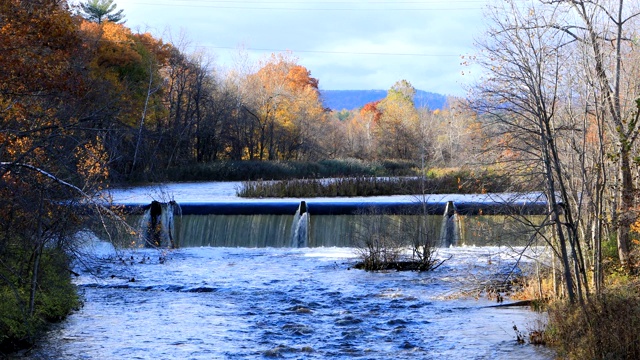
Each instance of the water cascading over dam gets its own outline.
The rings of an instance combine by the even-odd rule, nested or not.
[[[382,221],[383,216],[393,223],[407,223],[420,216],[439,238],[439,245],[445,247],[467,245],[494,245],[506,239],[511,246],[530,237],[519,229],[512,229],[518,222],[508,223],[509,214],[517,213],[538,216],[546,212],[546,204],[539,202],[500,204],[496,203],[455,202],[377,201],[364,201],[360,199],[343,199],[339,201],[294,200],[204,203],[162,203],[143,206],[145,213],[141,222],[152,221],[151,212],[161,209],[155,224],[147,225],[147,229],[166,229],[170,232],[166,235],[147,230],[147,237],[154,246],[175,247],[211,246],[218,247],[351,247],[359,245],[355,239],[364,219],[368,221]],[[519,234],[521,239],[514,238],[515,232]]]

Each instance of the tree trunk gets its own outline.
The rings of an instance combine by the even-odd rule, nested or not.
[[[630,247],[630,227],[634,220],[632,211],[633,205],[633,183],[630,165],[630,152],[623,143],[620,153],[619,168],[621,182],[619,192],[619,205],[617,231],[617,242],[619,259],[621,264],[624,268],[628,268],[631,264]]]

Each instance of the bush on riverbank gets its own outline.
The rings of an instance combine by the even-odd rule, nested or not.
[[[31,346],[50,323],[61,321],[73,310],[79,307],[80,301],[75,288],[71,281],[67,254],[57,249],[45,249],[40,260],[38,282],[38,290],[34,300],[33,313],[30,315],[30,295],[32,282],[26,280],[31,278],[30,269],[32,268],[29,263],[17,264],[25,259],[23,256],[11,256],[5,251],[3,255],[3,264],[13,263],[11,268],[24,270],[20,273],[8,273],[2,272],[2,281],[0,281],[0,354],[5,354]]]
[[[558,355],[564,358],[573,359],[640,359],[640,303],[639,284],[628,284],[630,285],[609,290],[599,298],[593,298],[586,302],[584,306],[562,302],[556,303],[549,307],[549,323],[545,332],[545,341],[558,350]]]

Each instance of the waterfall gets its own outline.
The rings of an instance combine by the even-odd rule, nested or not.
[[[318,214],[315,206],[304,201],[294,203],[286,212],[247,214],[202,214],[185,211],[189,209],[189,204],[164,203],[156,202],[145,207],[146,211],[140,220],[140,215],[133,215],[131,219],[139,228],[146,247],[198,247],[202,246],[223,247],[350,247],[357,246],[355,235],[361,214]],[[463,215],[464,209],[450,201],[444,210],[440,207],[437,215],[391,214],[379,216],[392,218],[397,222],[412,224],[417,215],[427,222],[426,228],[433,229],[436,241],[443,247],[459,246],[463,244],[479,246],[506,244],[517,246],[527,244],[532,235],[530,229],[507,216],[499,215],[476,215],[471,217]],[[544,221],[544,216],[538,215],[531,217],[531,221]],[[315,215],[310,216],[309,206]]]
[[[298,248],[308,247],[308,239],[309,235],[308,231],[309,223],[309,213],[307,212],[306,201],[301,201],[300,205],[295,213],[291,229],[291,247]]]
[[[460,239],[460,227],[459,220],[457,212],[455,205],[452,201],[448,201],[446,205],[442,220],[441,232],[440,237],[441,246],[445,247],[449,247],[457,245]]]
[[[174,240],[175,236],[174,213],[179,210],[179,206],[174,200],[167,203],[161,203],[153,200],[151,204],[145,212],[141,219],[140,228],[143,234],[145,242],[145,247],[154,247],[175,248],[176,244]]]

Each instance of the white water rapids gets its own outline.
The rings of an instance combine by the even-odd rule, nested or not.
[[[513,325],[524,331],[537,329],[540,316],[524,308],[490,308],[494,303],[486,299],[458,298],[459,290],[471,290],[496,275],[505,276],[514,264],[514,253],[504,248],[490,247],[462,247],[439,250],[439,257],[452,257],[434,272],[386,272],[374,273],[350,269],[357,259],[353,248],[307,248],[303,249],[245,248],[205,248],[173,249],[164,253],[149,248],[116,254],[102,249],[94,264],[97,273],[83,272],[76,282],[85,300],[84,307],[64,322],[56,326],[42,345],[31,352],[27,358],[40,359],[243,359],[271,357],[317,359],[338,358],[395,359],[553,359],[553,353],[542,347],[517,344]]]

